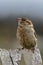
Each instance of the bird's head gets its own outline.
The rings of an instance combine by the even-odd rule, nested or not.
[[[24,27],[29,26],[33,26],[32,22],[30,22],[32,21],[27,18],[18,18],[18,25],[21,26],[26,26]]]

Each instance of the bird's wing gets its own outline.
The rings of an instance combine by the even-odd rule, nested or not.
[[[37,37],[36,30],[35,32],[34,30],[34,34],[37,39]]]

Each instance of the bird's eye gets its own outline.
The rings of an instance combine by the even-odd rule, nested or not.
[[[29,21],[25,21],[30,25],[31,25],[31,22]]]
[[[22,17],[22,21],[25,21],[27,19],[23,18]]]

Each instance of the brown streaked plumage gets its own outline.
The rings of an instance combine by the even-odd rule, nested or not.
[[[36,45],[37,41],[36,37],[35,32],[32,21],[27,18],[18,18],[18,22],[17,33],[17,39],[18,39],[20,44],[21,44],[23,48],[30,49],[34,49],[34,48]]]

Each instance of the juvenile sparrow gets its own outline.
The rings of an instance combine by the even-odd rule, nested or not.
[[[17,38],[19,42],[22,46],[23,48],[30,49],[34,50],[35,47],[37,42],[36,33],[34,29],[34,28],[33,24],[31,20],[27,18],[18,18],[18,22],[17,33]]]

